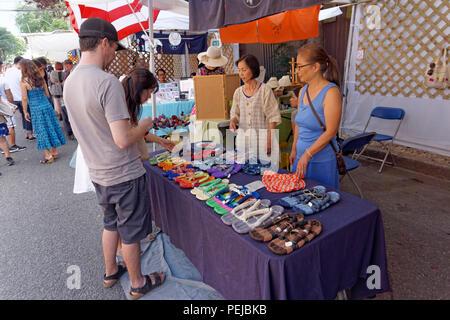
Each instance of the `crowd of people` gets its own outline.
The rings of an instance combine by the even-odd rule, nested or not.
[[[27,148],[16,144],[16,132],[17,128],[16,113],[20,113],[22,125],[27,140],[36,142],[37,149],[44,151],[44,156],[40,163],[47,164],[51,163],[59,157],[56,148],[66,143],[65,139],[58,121],[62,120],[66,135],[72,141],[74,138],[62,97],[64,82],[73,67],[72,61],[68,59],[63,63],[57,62],[53,66],[43,57],[30,60],[17,56],[12,64],[4,65],[0,60],[0,94],[2,105],[8,105],[10,110],[5,109],[0,112],[0,146],[9,166],[16,164],[10,154]]]

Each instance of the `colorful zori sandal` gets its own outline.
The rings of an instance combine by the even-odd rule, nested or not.
[[[204,183],[215,179],[216,178],[210,176],[206,173],[202,171],[197,171],[191,176],[183,178],[178,181],[180,187],[185,188],[193,188],[200,185]]]
[[[275,239],[270,242],[268,246],[270,250],[276,254],[280,255],[284,255],[289,254],[295,250],[300,248],[307,243],[311,241],[321,233],[322,229],[322,225],[320,221],[316,220],[310,220],[305,223],[301,226],[293,229],[288,233],[284,236]]]
[[[194,195],[195,196],[199,193],[203,191],[203,189],[209,188],[211,186],[222,183],[222,180],[220,179],[215,179],[210,181],[209,181],[199,185],[191,190],[190,193]]]
[[[304,221],[304,216],[302,213],[294,212],[288,212],[290,213],[285,213],[280,216],[249,232],[250,237],[257,241],[264,242],[270,241],[275,238],[285,235],[289,232],[296,227],[298,227],[300,222]]]
[[[252,210],[253,206],[249,209],[245,211],[240,217],[240,221],[234,222],[232,225],[233,229],[238,233],[242,234],[247,233],[265,222],[275,218],[282,214],[284,210],[283,206],[276,205],[269,208],[256,209],[256,208]]]
[[[196,197],[198,200],[205,201],[211,198],[216,194],[221,191],[229,187],[228,182],[221,182],[223,183],[216,184],[214,185],[204,189],[196,195]]]
[[[207,201],[207,205],[214,208],[214,211],[218,214],[222,215],[227,213],[231,211],[235,207],[239,205],[252,198],[260,198],[259,194],[256,192],[252,192],[245,187],[239,186],[230,187],[223,190]]]
[[[149,163],[152,165],[157,165],[157,164],[170,158],[171,156],[171,154],[168,151],[160,153],[149,159]]]
[[[256,208],[261,209],[270,207],[271,203],[270,199],[250,199],[246,201],[235,207],[229,212],[225,214],[221,217],[221,221],[225,224],[231,226],[234,222],[241,221],[241,217],[246,210],[255,210]]]

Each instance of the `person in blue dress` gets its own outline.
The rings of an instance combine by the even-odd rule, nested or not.
[[[342,110],[339,75],[337,64],[335,59],[327,54],[323,47],[313,43],[309,43],[301,47],[298,51],[296,65],[296,72],[301,82],[307,84],[301,89],[299,100],[299,106],[295,121],[297,129],[294,133],[294,140],[290,160],[292,171],[328,186],[339,188],[339,176],[336,157],[330,142],[337,147],[336,136],[339,126]],[[327,130],[323,130],[312,110],[306,94],[307,89],[313,106]]]
[[[20,61],[22,72],[21,88],[22,92],[22,103],[26,120],[33,122],[32,123],[37,140],[37,148],[44,151],[44,158],[40,163],[51,163],[60,156],[59,155],[56,148],[66,143],[65,139],[56,117],[55,112],[50,103],[49,99],[50,95],[42,73],[32,60],[24,59]]]

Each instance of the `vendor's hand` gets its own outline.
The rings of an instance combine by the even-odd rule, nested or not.
[[[26,120],[30,122],[31,122],[31,118],[29,113],[27,112],[26,111],[25,115],[24,115]]]
[[[166,139],[162,139],[160,143],[160,145],[166,149],[167,150],[171,152],[175,146],[175,143],[173,141]]]
[[[267,154],[270,155],[271,153],[271,139],[270,135],[267,139]]]
[[[58,119],[61,120],[62,120],[61,117],[61,110],[57,108],[55,109],[55,113]]]
[[[292,169],[292,167],[295,162],[295,161],[297,154],[295,150],[292,150],[289,157],[289,162],[291,167]]]
[[[143,127],[147,133],[149,131],[153,128],[153,123],[152,119],[148,116],[144,117],[145,118],[140,119],[138,125]]]
[[[308,164],[310,160],[311,159],[309,155],[305,152],[300,158],[298,162],[296,170],[296,174],[304,177],[306,173]]]
[[[233,130],[231,131],[236,132],[237,128],[236,125],[238,122],[237,118],[233,118],[232,120],[231,118],[230,125],[230,130]]]

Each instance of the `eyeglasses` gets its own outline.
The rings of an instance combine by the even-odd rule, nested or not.
[[[313,65],[315,63],[304,64],[306,65],[299,65],[297,62],[295,66],[296,69],[300,69],[307,66]]]

